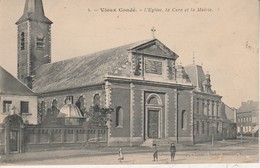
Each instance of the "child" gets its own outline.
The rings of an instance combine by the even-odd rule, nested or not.
[[[124,160],[124,156],[123,155],[121,147],[119,150],[119,156],[118,160],[119,160],[121,164],[122,160]]]
[[[158,150],[156,144],[153,144],[153,148],[154,146],[153,151],[153,157],[155,159],[152,161],[156,161],[155,160],[158,161]]]
[[[170,149],[171,157],[171,161],[174,161],[175,154],[176,152],[176,148],[174,143],[172,143]]]

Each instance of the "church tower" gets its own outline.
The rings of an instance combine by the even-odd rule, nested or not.
[[[24,83],[31,88],[34,72],[35,69],[44,64],[51,62],[51,26],[52,22],[45,16],[43,7],[42,0],[26,0],[23,14],[20,18],[16,23],[18,27],[18,63],[17,67],[18,73],[18,79]]]

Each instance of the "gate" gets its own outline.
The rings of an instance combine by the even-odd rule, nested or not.
[[[6,154],[13,153],[19,153],[23,152],[23,129],[24,127],[22,118],[16,114],[8,116],[4,119],[5,133],[5,140],[6,138],[5,145],[5,152]]]

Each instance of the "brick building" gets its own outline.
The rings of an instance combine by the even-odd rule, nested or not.
[[[242,102],[240,107],[238,108],[237,113],[237,132],[238,134],[258,136],[259,132],[259,102],[257,101],[248,101],[246,102]]]
[[[202,142],[209,141],[213,138],[217,140],[222,139],[223,115],[220,109],[221,103],[221,97],[211,90],[211,81],[209,73],[205,75],[201,66],[193,65],[185,67],[181,66],[176,66],[176,61],[179,56],[157,39],[147,40],[125,45],[83,56],[57,62],[51,63],[51,26],[52,22],[44,15],[42,0],[26,0],[23,16],[17,21],[18,31],[18,78],[30,87],[38,97],[37,125],[39,125],[52,118],[57,118],[68,102],[73,109],[75,114],[79,117],[87,116],[93,106],[110,107],[114,109],[110,120],[107,124],[108,129],[107,138],[108,145],[140,145],[157,140],[169,142],[177,142],[185,144],[192,144]],[[71,134],[75,135],[73,129]]]

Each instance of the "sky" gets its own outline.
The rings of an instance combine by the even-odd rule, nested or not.
[[[52,26],[52,62],[54,62],[122,45],[152,38],[151,27],[155,27],[155,37],[180,56],[176,63],[184,65],[193,64],[193,56],[196,64],[203,65],[204,72],[209,72],[211,76],[212,87],[219,95],[223,96],[222,101],[231,107],[239,108],[241,101],[254,100],[258,100],[258,87],[259,83],[258,66],[258,41],[259,37],[258,30],[258,0],[161,0],[81,0],[43,0],[45,15],[55,23]],[[0,0],[0,65],[16,77],[17,67],[17,28],[15,24],[23,12],[25,0]],[[104,8],[115,9],[115,12],[102,12],[100,8]],[[118,9],[130,9],[134,8],[137,12],[122,12]],[[204,11],[198,11],[198,8],[204,9]]]

